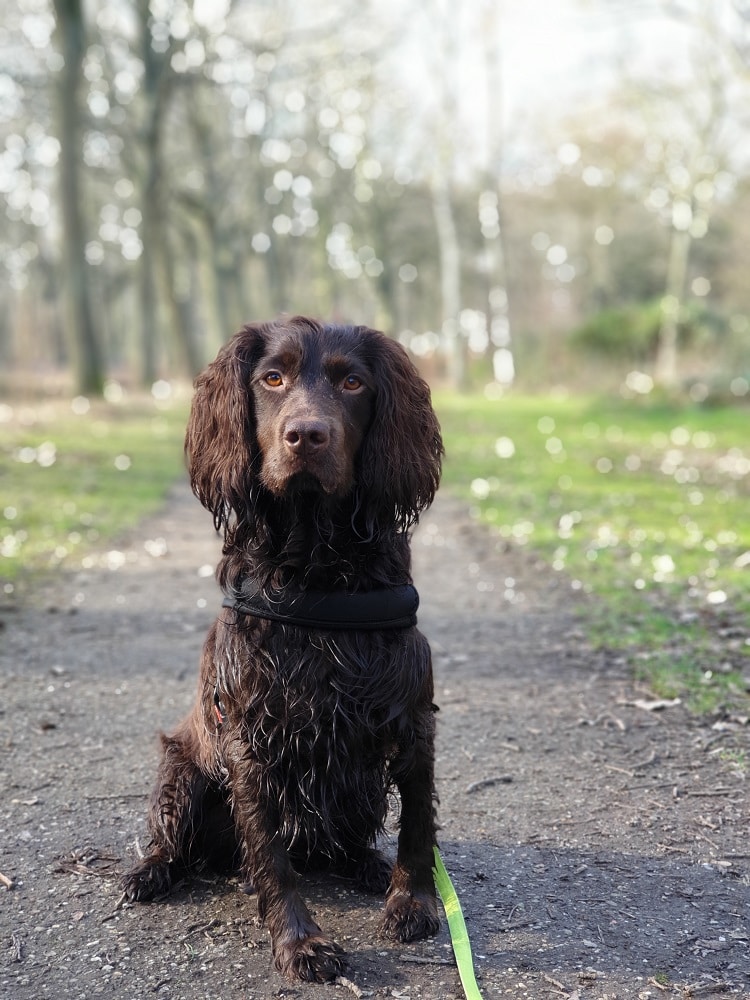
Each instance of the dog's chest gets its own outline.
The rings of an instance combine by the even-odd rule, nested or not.
[[[336,637],[294,629],[280,628],[267,631],[261,644],[244,643],[236,636],[226,659],[219,657],[218,684],[227,694],[241,720],[256,761],[270,767],[277,763],[337,761],[350,767],[372,766],[375,761],[383,761],[389,754],[400,716],[409,712],[412,685],[404,666],[403,639],[395,635],[347,634]]]

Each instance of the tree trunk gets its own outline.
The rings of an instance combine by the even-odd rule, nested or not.
[[[158,377],[159,349],[161,345],[158,279],[158,245],[161,220],[160,187],[161,149],[161,112],[160,85],[162,53],[154,52],[148,0],[139,0],[138,6],[141,52],[144,69],[143,89],[147,116],[144,140],[145,164],[141,190],[143,252],[140,261],[141,357],[141,381],[147,387]]]
[[[143,237],[143,249],[140,261],[139,297],[141,330],[140,379],[144,386],[151,386],[158,376],[159,315],[157,287],[156,281],[155,240],[152,231],[155,220],[149,220],[145,209],[149,200],[145,193],[142,202],[144,207],[142,233]]]
[[[433,179],[431,190],[440,262],[442,329],[445,348],[447,375],[455,388],[465,388],[467,378],[466,340],[460,327],[461,293],[460,251],[451,198],[447,180],[439,171]]]
[[[200,155],[200,163],[204,178],[203,196],[196,204],[199,219],[207,238],[204,272],[206,276],[209,293],[208,298],[210,313],[205,348],[208,355],[212,357],[234,330],[248,318],[236,300],[233,279],[239,265],[230,242],[230,234],[221,226],[221,207],[224,195],[221,177],[215,166],[216,137],[212,134],[211,123],[200,101],[199,91],[188,108],[188,112]]]
[[[142,351],[142,380],[149,385],[157,375],[160,350],[168,339],[177,346],[182,372],[193,377],[201,367],[192,330],[192,322],[186,325],[174,284],[175,267],[168,241],[166,204],[167,192],[164,183],[163,154],[163,134],[166,111],[172,93],[171,47],[165,52],[157,51],[153,44],[149,0],[139,0],[138,10],[141,36],[141,51],[144,67],[143,92],[146,103],[145,155],[146,165],[142,190],[143,250],[141,261],[141,305],[143,310]],[[160,337],[160,322],[170,325],[171,338]]]
[[[81,0],[54,0],[57,34],[64,62],[58,90],[59,100],[60,178],[63,228],[63,254],[62,265],[65,278],[65,326],[67,342],[74,361],[77,390],[84,394],[100,394],[103,387],[103,363],[94,324],[85,253],[86,239],[81,185],[82,173],[82,134],[80,108],[83,60],[86,48],[85,33]]]
[[[467,342],[461,327],[461,255],[452,199],[452,181],[455,173],[456,143],[455,137],[458,126],[455,86],[458,62],[457,44],[458,36],[449,18],[445,17],[445,8],[440,3],[434,14],[437,22],[439,59],[437,70],[440,87],[441,112],[435,135],[434,160],[430,185],[439,254],[441,283],[442,331],[446,360],[446,374],[455,388],[464,389],[467,382]]]
[[[513,358],[502,191],[503,130],[502,54],[500,29],[502,12],[501,4],[497,0],[486,5],[482,27],[487,85],[487,181],[483,204],[480,200],[480,220],[485,241],[488,281],[487,311],[488,353],[492,358],[495,380],[505,384],[512,382],[516,372]]]
[[[182,239],[186,245],[187,260],[178,262],[166,233],[162,232],[160,236],[160,273],[164,284],[163,297],[169,317],[169,324],[174,335],[174,346],[180,368],[192,378],[199,374],[203,366],[202,354],[199,348],[196,324],[198,276],[197,271],[197,250],[188,232],[182,235]],[[178,282],[177,277],[177,270],[180,265],[184,266],[189,272],[185,280]]]
[[[690,233],[685,229],[673,228],[669,256],[665,297],[662,301],[662,318],[659,333],[654,372],[655,383],[666,389],[674,388],[678,380],[678,326],[684,295],[691,241]]]

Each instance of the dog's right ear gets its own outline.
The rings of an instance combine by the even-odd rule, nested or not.
[[[252,491],[253,467],[258,457],[250,380],[254,364],[265,347],[264,324],[252,324],[244,327],[222,348],[216,358],[197,379],[185,439],[185,450],[192,489],[199,500],[212,513],[217,531],[228,526],[231,514],[240,515],[246,508]]]

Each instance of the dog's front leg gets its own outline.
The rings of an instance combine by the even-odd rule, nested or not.
[[[395,761],[395,776],[401,799],[401,809],[397,856],[386,901],[381,931],[384,937],[403,942],[416,940],[434,935],[439,927],[436,894],[432,870],[436,828],[434,785],[434,721],[431,713],[426,713],[417,731],[416,745],[408,754],[408,763]]]
[[[264,788],[258,768],[246,758],[246,748],[238,747],[240,764],[229,769],[233,812],[237,831],[243,849],[246,872],[257,893],[259,914],[270,932],[275,963],[280,972],[290,981],[327,982],[342,974],[347,965],[344,951],[332,940],[324,935],[315,921],[297,889],[296,877],[287,851],[280,838],[280,822],[278,802],[272,800]]]

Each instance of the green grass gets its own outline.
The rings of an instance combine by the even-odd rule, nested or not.
[[[750,611],[750,449],[745,428],[750,418],[744,410],[658,407],[582,398],[507,397],[497,400],[436,393],[435,401],[442,423],[448,453],[443,485],[472,501],[482,517],[504,538],[536,550],[574,587],[594,594],[596,613],[589,624],[592,638],[601,645],[626,651],[638,675],[661,697],[682,697],[698,711],[744,701],[742,675],[750,666],[750,646],[741,636],[728,645],[716,638],[735,629]]]
[[[683,697],[696,711],[713,711],[722,705],[748,705],[741,676],[750,672],[750,645],[745,638],[750,604],[750,451],[745,430],[749,413],[736,409],[661,408],[583,398],[508,397],[498,400],[435,393],[448,451],[443,486],[468,499],[500,536],[538,552],[569,586],[594,594],[587,626],[595,643],[625,652],[638,676],[660,697]],[[74,413],[69,402],[46,402],[36,406],[0,407],[0,585],[8,594],[37,573],[85,558],[156,509],[183,468],[182,444],[188,401],[167,405],[141,399],[117,404],[98,403],[83,414]]]
[[[11,407],[0,403],[0,585],[8,595],[14,591],[22,581],[105,544],[160,505],[167,490],[183,470],[182,442],[187,411],[185,402],[168,405],[144,398],[133,402],[91,405],[87,412],[76,414],[67,400]]]

